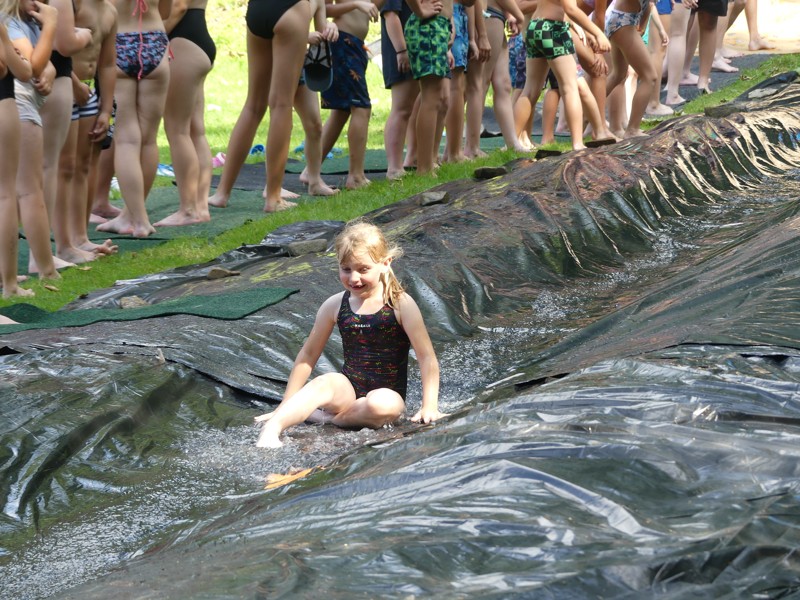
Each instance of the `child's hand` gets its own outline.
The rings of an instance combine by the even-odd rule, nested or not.
[[[431,423],[449,415],[440,412],[437,407],[433,409],[422,407],[410,420],[414,422],[426,424]]]
[[[420,14],[416,15],[422,20],[428,19],[440,14],[443,8],[443,4],[442,0],[422,0],[420,3]]]
[[[661,35],[662,41],[662,46],[666,47],[669,43],[669,38],[665,30]]]
[[[468,50],[468,59],[473,60],[479,60],[480,55],[478,46],[475,40],[470,40]]]
[[[316,46],[320,44],[323,39],[323,33],[315,31],[310,31],[308,37],[308,46]]]
[[[609,72],[608,64],[604,58],[602,54],[594,54],[594,58],[591,65],[589,69],[589,73],[594,77],[600,77],[607,76]]]
[[[610,44],[606,36],[601,32],[599,36],[591,34],[587,34],[587,43],[596,53],[603,54],[610,51]]]
[[[85,106],[89,99],[91,94],[90,89],[88,85],[82,82],[78,83],[73,86],[74,103],[79,106]]]
[[[98,113],[95,123],[92,129],[89,133],[90,142],[97,143],[102,142],[106,137],[109,126],[110,116],[104,113]]]
[[[92,41],[92,33],[91,29],[79,27],[75,27],[75,33],[76,37],[80,40],[81,44],[81,48],[86,48]]]
[[[371,21],[377,22],[380,16],[380,12],[377,6],[373,3],[369,1],[361,1],[357,3],[357,7],[363,12],[364,12],[369,16]]]
[[[334,42],[338,40],[339,36],[339,32],[338,27],[334,22],[327,21],[325,27],[321,35],[329,42]]]
[[[484,63],[488,61],[491,55],[491,43],[489,42],[488,35],[484,34],[478,37],[477,43],[479,51],[479,55],[478,58],[480,62]]]
[[[520,31],[520,26],[516,18],[511,14],[506,15],[507,21],[507,27],[509,31],[511,36],[517,35]]]
[[[267,421],[272,418],[273,414],[274,416],[274,411],[272,412],[263,414],[255,417],[254,420],[257,423],[262,423]]]
[[[56,22],[57,22],[58,12],[57,8],[43,3],[38,0],[34,0],[34,9],[29,10],[28,14],[39,22],[41,27],[50,26],[55,26]]]
[[[407,51],[397,54],[397,61],[398,69],[400,73],[408,73],[410,70],[410,62]]]

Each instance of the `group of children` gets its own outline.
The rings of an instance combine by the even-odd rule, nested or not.
[[[32,295],[19,283],[26,278],[18,274],[18,240],[20,223],[31,253],[27,271],[44,279],[59,279],[58,270],[117,252],[113,241],[91,242],[88,233],[90,221],[101,231],[143,237],[153,232],[144,203],[154,180],[158,163],[157,135],[163,117],[179,185],[180,205],[176,213],[155,225],[177,225],[210,219],[207,205],[211,176],[211,160],[203,126],[203,80],[213,64],[215,47],[205,25],[205,0],[133,0],[0,0],[0,126],[4,130],[0,164],[0,269],[3,297]],[[126,207],[120,209],[107,202],[112,175],[116,174]]]

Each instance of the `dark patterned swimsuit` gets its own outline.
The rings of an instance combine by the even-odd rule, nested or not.
[[[375,314],[354,314],[349,303],[350,291],[344,293],[337,319],[337,323],[343,343],[344,363],[342,372],[351,382],[358,398],[365,396],[369,391],[381,388],[392,389],[405,398],[407,386],[407,371],[410,342],[404,330],[397,320],[393,309],[386,304]]]

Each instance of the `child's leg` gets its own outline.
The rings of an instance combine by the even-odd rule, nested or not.
[[[339,190],[328,186],[321,177],[322,152],[322,124],[319,105],[319,99],[317,93],[310,90],[304,85],[299,85],[295,94],[294,107],[301,121],[305,134],[304,150],[306,161],[305,172],[309,195],[324,196],[336,194]]]
[[[481,126],[487,88],[484,88],[484,74],[485,64],[477,60],[469,60],[466,76],[466,131],[464,153],[465,158],[474,158],[487,155],[480,148],[480,140]]]
[[[30,121],[22,121],[21,128],[20,157],[25,157],[19,161],[16,180],[17,196],[20,216],[30,249],[29,272],[38,274],[42,279],[56,279],[60,278],[51,249],[49,220],[44,200],[42,165],[43,159],[43,140],[42,127]],[[59,261],[58,266],[67,266],[70,264]]]
[[[18,226],[19,222],[16,192],[16,181],[19,157],[21,127],[14,98],[0,101],[0,136],[4,147],[3,158],[0,162],[0,281],[4,298],[15,296],[32,296],[34,292],[18,287]]]
[[[709,82],[712,65],[716,48],[716,28],[718,17],[710,13],[698,10],[697,19],[699,30],[699,65],[697,87],[703,92],[710,92]]]
[[[344,110],[332,109],[328,111],[328,117],[322,127],[321,152],[322,162],[326,157],[330,153],[340,136],[351,115],[350,110]]]
[[[641,122],[654,88],[658,87],[658,76],[652,62],[649,52],[636,28],[632,26],[623,26],[612,35],[612,44],[618,47],[628,63],[638,75],[638,81],[635,93],[633,95],[627,127],[625,133],[625,138],[644,134],[640,130]],[[615,79],[617,69],[615,63]]]
[[[420,79],[420,108],[416,123],[417,143],[417,174],[427,174],[433,172],[435,168],[437,150],[434,146],[437,119],[439,114],[447,105],[448,82],[444,78],[433,75],[429,75]]]
[[[198,187],[195,206],[198,213],[203,220],[210,220],[208,200],[212,176],[212,159],[211,150],[206,136],[205,121],[205,101],[204,90],[205,76],[200,84],[200,93],[193,112],[190,127],[190,134],[197,158],[199,168]]]
[[[371,108],[352,107],[350,114],[350,121],[348,129],[349,161],[349,171],[346,183],[347,189],[356,189],[367,185],[371,182],[365,177],[364,168],[369,122],[371,114]]]
[[[527,121],[534,112],[535,106],[542,91],[547,75],[549,68],[546,59],[542,58],[530,58],[526,60],[526,81],[523,90],[514,107],[515,130],[518,135],[523,131]]]
[[[110,203],[111,183],[115,173],[114,168],[115,146],[112,139],[111,145],[106,149],[101,151],[97,161],[97,165],[96,172],[93,184],[94,188],[91,199],[90,220],[91,223],[100,223],[104,222],[109,218],[114,218],[120,214],[120,209]]]
[[[463,146],[465,98],[466,82],[466,73],[464,69],[455,69],[452,73],[452,78],[450,84],[450,93],[447,113],[445,121],[445,127],[447,132],[446,145],[444,160],[450,162],[460,162],[464,160]]]
[[[573,150],[584,149],[583,138],[583,116],[575,66],[575,61],[573,55],[562,55],[547,62],[558,80],[559,89],[563,102],[572,141]]]
[[[371,391],[364,397],[357,399],[347,408],[339,412],[331,419],[332,423],[340,427],[347,428],[368,427],[376,429],[396,421],[401,417],[405,409],[405,403],[398,393],[389,389],[383,388]]]
[[[555,89],[548,89],[544,97],[542,109],[542,133],[541,144],[547,144],[555,142],[555,124],[560,96],[559,92]]]
[[[60,184],[59,177],[59,155],[66,141],[70,126],[73,101],[72,81],[70,77],[56,77],[53,82],[53,87],[40,111],[43,123],[44,152],[43,157],[43,176],[45,200],[51,223],[55,224],[57,220],[66,216],[63,207],[56,215],[56,192]]]
[[[282,446],[279,437],[282,432],[289,427],[303,422],[316,410],[321,408],[335,415],[346,411],[356,400],[356,395],[352,385],[348,379],[340,373],[329,373],[318,377],[312,380],[290,398],[286,399],[271,413],[256,418],[256,422],[264,422],[259,438],[256,445],[260,447],[276,448]]]
[[[648,46],[650,53],[652,65],[657,75],[657,80],[648,103],[647,112],[648,115],[660,116],[673,114],[673,110],[661,103],[660,98],[664,59],[666,54],[667,46],[663,44],[663,40],[657,27],[651,26],[650,30]],[[671,14],[663,14],[658,16],[665,30],[669,31],[671,19]]]
[[[419,82],[412,80],[417,89],[410,118],[406,130],[406,152],[403,161],[403,168],[410,167],[416,168],[417,162],[417,142],[416,125],[420,107],[420,89]]]
[[[231,133],[226,152],[226,158],[216,191],[208,200],[209,205],[222,208],[226,206],[239,173],[248,155],[259,126],[266,113],[270,89],[264,82],[270,82],[272,70],[272,55],[271,42],[252,34],[248,29],[247,37],[248,85],[245,103]]]
[[[206,74],[210,71],[212,66],[209,57],[199,46],[185,38],[176,38],[171,41],[174,57],[169,65],[170,77],[164,112],[164,129],[168,139],[179,197],[179,206],[176,212],[155,224],[157,226],[176,226],[208,221],[211,215],[197,203],[200,174],[200,164],[191,134],[192,121],[196,105],[202,103],[203,89]]]
[[[584,116],[589,123],[592,130],[592,137],[594,140],[607,139],[614,137],[608,129],[606,125],[605,120],[599,111],[596,101],[588,85],[583,77],[578,77],[577,83]]]
[[[398,179],[406,174],[403,168],[403,150],[409,123],[416,99],[419,93],[419,83],[410,79],[393,83],[391,90],[392,104],[389,116],[385,125],[384,134],[384,141],[387,157],[387,179]]]
[[[688,28],[691,11],[681,4],[676,3],[673,8],[669,32],[670,40],[667,51],[667,70],[668,76],[665,103],[671,105],[683,103],[685,99],[679,95],[679,86],[683,72],[683,67],[686,56],[687,38]]]

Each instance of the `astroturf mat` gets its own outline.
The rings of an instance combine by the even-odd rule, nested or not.
[[[212,295],[199,295],[161,302],[157,304],[127,309],[119,308],[100,308],[50,312],[26,303],[15,304],[0,309],[0,314],[20,323],[15,325],[0,325],[0,333],[11,333],[24,330],[69,327],[78,327],[105,321],[128,321],[183,314],[226,320],[236,320],[281,301],[298,290],[283,288],[258,288],[244,291]]]

